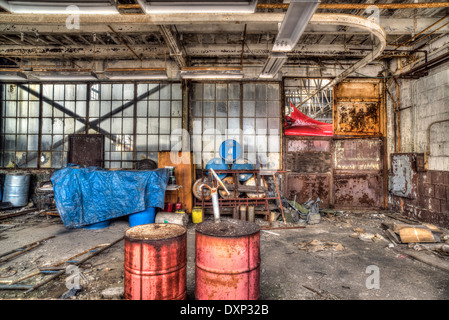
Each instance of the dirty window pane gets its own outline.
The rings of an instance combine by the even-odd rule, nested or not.
[[[171,104],[171,116],[174,117],[181,117],[182,115],[182,102],[180,101],[172,101]]]
[[[146,118],[138,118],[136,122],[136,133],[139,134],[146,134],[147,132],[147,123]]]
[[[100,99],[103,100],[111,100],[112,97],[111,86],[110,84],[101,84],[100,89]]]
[[[267,93],[266,84],[256,84],[255,91],[256,96],[256,100],[263,100],[265,101],[267,97],[266,95]]]
[[[255,98],[255,84],[244,84],[243,87],[243,99],[246,100],[254,100]]]
[[[172,84],[172,100],[182,100],[182,91],[181,84]]]
[[[171,96],[171,86],[167,84],[162,84],[159,89],[160,93],[160,100],[170,100]]]
[[[203,100],[215,100],[215,84],[204,84],[204,89]]]
[[[202,115],[202,105],[201,101],[192,101],[191,106],[192,104],[192,116],[195,117],[201,117]]]
[[[227,100],[227,85],[225,84],[217,84],[216,87],[216,99],[219,100]]]
[[[159,132],[159,119],[157,118],[149,118],[148,121],[148,133],[151,134],[158,134]]]
[[[216,106],[216,116],[219,117],[227,116],[227,103],[224,101],[217,101]]]
[[[76,94],[76,86],[72,84],[67,84],[69,85],[65,85],[65,100],[75,100]]]
[[[244,101],[243,104],[243,116],[246,117],[254,117],[255,115],[255,101]]]
[[[123,99],[129,101],[134,99],[134,85],[132,84],[124,84],[123,89]]]
[[[266,101],[256,101],[255,108],[255,113],[256,117],[266,117],[267,115],[267,110]]]
[[[213,102],[208,102],[204,101],[203,104],[203,116],[214,116],[215,114],[215,103]]]
[[[123,98],[123,84],[112,84],[111,93],[112,91],[112,100],[122,100]]]
[[[142,101],[138,101],[137,104],[137,108],[136,113],[137,117],[145,117],[147,116],[148,108],[148,101],[144,100]]]
[[[64,90],[65,86],[61,84],[62,85],[54,85],[53,92],[53,100],[64,100]]]

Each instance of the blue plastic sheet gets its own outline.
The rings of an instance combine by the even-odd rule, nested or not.
[[[77,228],[107,220],[143,211],[150,207],[163,208],[164,204],[165,191],[168,183],[169,175],[168,169],[160,169],[145,171],[137,171],[123,170],[111,171],[96,167],[80,168],[70,165],[68,167],[55,171],[51,178],[53,185],[55,203],[64,224],[67,228]]]

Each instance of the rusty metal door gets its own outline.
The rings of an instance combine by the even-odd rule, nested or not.
[[[317,200],[318,197],[321,200],[320,207],[329,208],[332,203],[331,195],[332,177],[332,162],[331,149],[332,139],[323,137],[310,138],[304,137],[293,137],[291,136],[286,138],[286,151],[284,155],[286,169],[293,172],[287,174],[286,185],[286,197],[292,201],[296,195],[296,201],[300,203],[304,203],[309,200]]]
[[[104,167],[104,141],[105,137],[101,134],[75,134],[73,135],[69,135],[68,162],[74,164],[87,167],[91,166],[95,166]]]
[[[382,83],[377,80],[364,80],[357,79],[339,83],[334,89],[334,123],[333,164],[333,196],[335,208],[379,208],[384,206],[385,201],[384,197],[385,187],[385,142],[385,112]]]
[[[333,176],[333,186],[334,208],[378,208],[382,206],[383,196],[383,170],[382,151],[383,143],[381,138],[364,138],[362,139],[348,139],[334,140],[333,163],[334,167]]]

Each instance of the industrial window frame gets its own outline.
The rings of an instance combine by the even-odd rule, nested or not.
[[[218,149],[223,140],[237,138],[235,134],[225,134],[218,132],[223,138],[218,140],[216,135],[213,142],[214,151],[204,151],[204,140],[207,141],[208,137],[204,138],[204,108],[201,108],[201,116],[195,112],[195,103],[200,102],[209,101],[214,103],[214,116],[210,115],[214,120],[214,128],[218,128],[216,124],[217,119],[227,119],[226,127],[229,128],[229,118],[239,120],[239,134],[238,141],[241,145],[244,153],[243,158],[248,158],[250,162],[254,163],[256,159],[260,160],[259,154],[266,154],[266,162],[276,164],[268,168],[263,162],[262,167],[268,169],[278,170],[282,169],[282,141],[283,129],[282,122],[283,108],[282,99],[283,93],[282,82],[272,81],[192,81],[190,85],[189,99],[190,111],[189,132],[191,136],[192,151],[194,155],[194,159],[197,169],[205,168],[208,160],[219,156]],[[239,85],[239,96],[232,99],[227,98],[223,100],[217,99],[216,93],[214,99],[195,99],[195,85],[203,85],[202,93],[204,98],[204,84],[223,85]],[[266,95],[266,99],[259,99],[246,97],[244,93],[244,87],[250,85],[263,85],[267,86]],[[229,101],[238,101],[240,105],[238,117],[229,116]],[[266,104],[267,116],[256,115],[256,101],[264,101]],[[216,116],[217,102],[226,101],[228,107],[226,115]],[[276,119],[278,132],[278,135],[271,135],[268,126],[268,119]],[[256,137],[266,135],[266,149],[261,152],[256,144]],[[258,129],[256,123],[257,119],[266,119],[265,133],[257,134]],[[268,116],[268,102],[276,102],[276,115]],[[277,96],[268,97],[268,85],[273,85],[277,86]],[[245,134],[246,124],[248,121],[252,121],[255,132],[254,134]],[[254,102],[254,116],[248,116],[245,112],[245,104],[248,106],[253,104],[250,102]],[[255,141],[254,148],[251,152],[247,152],[247,139],[254,137]],[[270,153],[275,158],[271,158]]]
[[[5,149],[6,135],[5,130],[8,119],[18,119],[17,114],[6,118],[6,107],[7,103],[6,90],[9,85],[16,85],[16,92],[23,91],[27,92],[27,100],[21,100],[30,109],[30,101],[37,101],[39,110],[37,118],[39,122],[37,135],[38,139],[38,150],[32,150],[28,148],[28,130],[26,135],[27,147],[24,151],[14,147],[14,161],[17,165],[16,152],[24,152],[25,164],[20,164],[17,168],[35,168],[39,169],[50,168],[57,169],[67,165],[68,134],[83,134],[100,133],[105,134],[106,139],[105,158],[105,168],[132,168],[132,163],[146,157],[153,159],[157,162],[157,152],[166,150],[158,144],[156,152],[150,152],[147,144],[144,150],[137,150],[136,141],[137,134],[136,125],[138,119],[147,118],[138,114],[137,103],[148,98],[148,93],[138,94],[138,86],[161,85],[170,87],[170,95],[167,100],[170,106],[170,127],[175,119],[177,126],[182,126],[182,91],[181,82],[157,82],[72,82],[4,83],[0,84],[1,88],[0,101],[1,128],[0,135],[1,148],[0,153],[0,168],[7,168],[5,155],[10,151]],[[101,85],[118,86],[122,88],[121,98],[114,99],[111,92],[111,99],[102,99],[101,92]],[[85,100],[77,98],[76,93],[74,99],[67,99],[65,94],[66,86],[75,86],[75,93],[77,86],[85,86]],[[114,141],[122,141],[125,134],[129,142],[124,144],[127,150],[120,151],[120,158],[111,159],[111,149]],[[108,112],[101,114],[101,105],[96,118],[92,112],[96,101],[109,103],[110,107]],[[176,102],[181,107],[177,115],[171,115],[171,105],[173,101],[173,88],[179,85]],[[30,99],[31,94],[24,89],[19,90],[19,86],[26,87],[31,85],[37,87],[38,100]],[[64,85],[63,100],[54,100],[54,87]],[[62,156],[60,163],[46,161],[42,163],[41,159],[52,157],[60,152]],[[113,119],[119,119],[120,125],[120,132],[111,132]],[[55,120],[63,123],[61,127],[62,131],[55,134],[53,129]],[[85,112],[80,117],[77,105],[78,100],[85,104]],[[109,114],[110,123],[107,131],[107,125],[102,124],[101,116]],[[43,94],[44,88],[51,87],[51,99]],[[74,110],[65,110],[67,103],[74,101]],[[125,95],[125,86],[132,86],[132,94]],[[67,132],[66,119],[74,123]],[[61,142],[55,147],[56,138],[60,134],[62,138]],[[17,144],[17,124],[14,134],[14,144]],[[50,148],[46,145],[47,136],[51,136]],[[18,93],[16,93],[15,105],[18,109]],[[100,87],[99,93],[92,89],[96,86]],[[51,107],[51,116],[48,112],[48,103]],[[29,162],[31,157],[34,162]],[[170,128],[169,133],[174,129]]]

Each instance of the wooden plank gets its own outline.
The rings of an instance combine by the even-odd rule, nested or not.
[[[169,202],[176,203],[179,199],[187,213],[191,213],[193,206],[192,188],[194,180],[194,166],[192,153],[188,152],[158,152],[158,167],[163,168],[167,166],[171,166],[175,167],[176,184],[183,186],[178,190],[172,191],[166,191],[165,198],[165,202]]]

